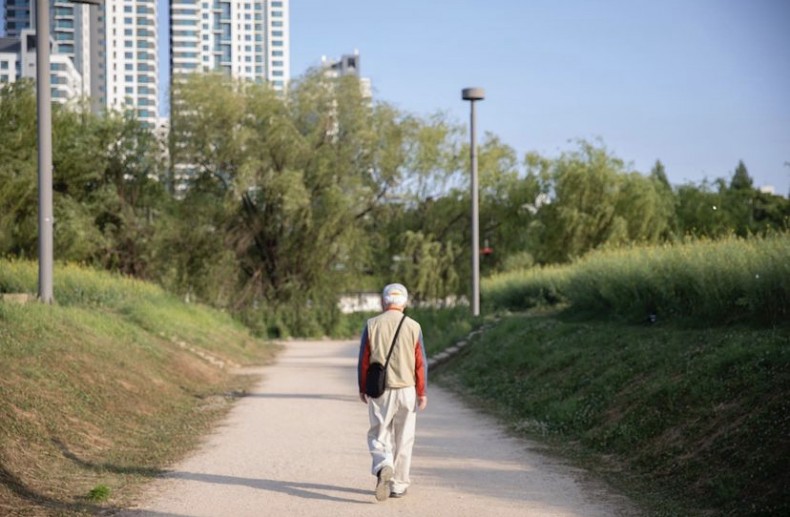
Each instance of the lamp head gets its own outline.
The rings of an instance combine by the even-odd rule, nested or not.
[[[482,100],[485,98],[485,93],[483,88],[475,87],[471,87],[462,89],[462,99],[471,101]]]

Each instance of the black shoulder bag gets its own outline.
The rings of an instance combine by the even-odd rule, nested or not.
[[[398,326],[384,365],[377,362],[372,363],[368,366],[365,391],[368,396],[374,398],[378,398],[383,394],[386,387],[386,375],[387,369],[397,338],[406,315],[405,313]]]

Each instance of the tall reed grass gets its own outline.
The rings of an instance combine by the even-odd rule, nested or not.
[[[214,310],[200,304],[184,304],[180,299],[154,284],[104,271],[89,269],[79,265],[57,263],[54,268],[53,295],[57,306],[117,314],[125,320],[149,332],[153,332],[172,341],[182,341],[211,350],[222,349],[229,328],[233,328],[241,336],[246,336],[238,342],[252,341],[247,328],[228,313]],[[0,293],[24,293],[33,294],[37,291],[38,267],[36,262],[0,259]]]
[[[594,252],[569,265],[540,268],[499,275],[484,280],[482,286],[483,302],[497,309],[522,310],[537,306],[567,302],[573,310],[610,314],[632,319],[674,317],[687,317],[706,322],[751,321],[762,323],[777,323],[790,319],[790,233],[760,238],[743,239],[732,237],[717,241],[698,241],[674,245],[634,247]]]

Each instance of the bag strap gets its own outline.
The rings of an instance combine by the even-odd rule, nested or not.
[[[405,319],[406,319],[406,315],[404,314],[397,328],[389,351],[387,357],[384,367],[385,371],[388,366],[394,347],[402,325]]]

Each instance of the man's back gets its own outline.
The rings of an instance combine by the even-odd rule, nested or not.
[[[417,365],[421,355],[425,356],[421,346],[421,328],[418,322],[404,315],[400,311],[390,310],[368,320],[366,328],[370,349],[370,362],[377,362],[385,364],[391,344],[393,348],[387,373],[387,388],[399,388],[415,386]],[[402,318],[405,318],[398,334],[398,338],[394,345],[392,341]]]

